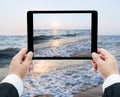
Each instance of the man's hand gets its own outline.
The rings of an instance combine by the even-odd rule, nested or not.
[[[20,52],[17,52],[19,53],[15,55],[12,60],[9,68],[9,74],[14,74],[18,75],[21,79],[23,79],[28,71],[31,67],[30,65],[32,64],[32,60],[33,54],[32,52],[28,52],[27,54],[27,49],[23,48]]]
[[[116,64],[116,60],[114,56],[104,49],[98,49],[98,54],[96,53],[92,53],[92,58],[93,58],[92,62],[93,66],[93,70],[94,72],[99,71],[105,79],[109,76],[113,74],[119,74],[117,62]]]

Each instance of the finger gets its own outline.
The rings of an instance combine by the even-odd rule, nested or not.
[[[97,64],[95,63],[93,63],[93,67],[97,68]]]
[[[33,52],[30,51],[26,56],[24,62],[27,66],[28,65],[32,62]]]
[[[33,71],[33,66],[32,61],[29,67],[29,73],[32,69]]]
[[[17,58],[17,60],[21,62],[22,60],[25,56],[27,52],[27,50],[28,49],[24,48],[22,49],[16,54],[15,58]]]
[[[92,60],[91,62],[93,66],[93,67],[97,68],[97,64]]]
[[[93,59],[91,62],[92,64],[96,64],[97,65],[95,61]]]
[[[92,71],[95,72],[98,70],[98,67],[96,63],[92,60],[91,63],[93,64]]]
[[[94,72],[98,71],[97,70],[97,69],[93,67],[92,70]]]
[[[32,61],[29,67],[31,70],[33,68],[33,64]]]
[[[100,56],[101,55],[99,55],[96,53],[92,53],[92,57],[94,61],[97,65],[99,65],[103,63],[103,61]]]
[[[107,57],[111,55],[108,51],[102,48],[100,48],[99,50],[98,48],[98,53],[105,57]]]

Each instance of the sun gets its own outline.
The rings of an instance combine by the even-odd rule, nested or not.
[[[52,22],[51,26],[52,26],[53,29],[58,29],[59,27],[59,23],[57,22]]]

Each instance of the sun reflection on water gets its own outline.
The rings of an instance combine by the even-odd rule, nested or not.
[[[33,62],[34,66],[33,70],[35,74],[36,73],[47,73],[51,71],[51,70],[55,70],[56,68],[57,67],[53,66],[51,62],[45,60],[41,60],[39,61],[37,60]]]
[[[56,40],[51,43],[52,48],[53,46],[57,47],[61,45],[62,43],[63,45],[63,42],[59,40]]]
[[[34,74],[38,73],[39,74],[48,73],[55,70],[59,69],[63,69],[71,66],[75,66],[78,65],[76,66],[80,65],[84,65],[90,63],[90,61],[86,60],[88,61],[84,60],[61,60],[63,61],[57,60],[34,60],[33,63],[34,64],[33,73],[36,73]]]

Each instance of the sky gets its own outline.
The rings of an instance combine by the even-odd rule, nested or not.
[[[26,35],[27,33],[27,17],[26,15],[27,11],[32,10],[97,10],[98,12],[98,34],[111,35],[120,35],[120,14],[119,10],[120,8],[120,0],[1,0],[0,3],[0,35]]]
[[[60,14],[61,13],[57,14],[33,14],[33,25],[34,29],[91,29],[91,13],[83,13],[79,14],[81,13],[77,14],[79,13],[75,14],[67,14],[69,13],[65,14]]]

